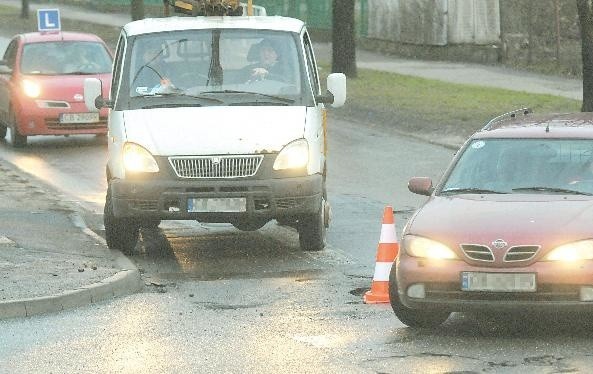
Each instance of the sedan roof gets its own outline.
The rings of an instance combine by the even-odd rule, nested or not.
[[[25,44],[30,43],[48,42],[67,41],[85,41],[102,42],[101,38],[94,34],[87,33],[75,32],[61,31],[63,32],[37,32],[25,33],[20,35],[22,38]]]
[[[573,138],[593,138],[593,113],[587,112],[538,115],[529,114],[524,116],[505,119],[494,124],[488,129],[484,129],[474,134],[471,138]]]

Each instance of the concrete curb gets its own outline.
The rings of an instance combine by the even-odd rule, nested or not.
[[[104,280],[54,295],[0,302],[0,319],[17,318],[63,311],[93,304],[140,291],[144,285],[139,271],[131,261],[120,252],[111,250],[111,254],[115,257],[116,266],[122,270]],[[88,235],[105,245],[105,241],[86,226],[81,216],[74,213],[71,217],[76,226],[80,228]]]

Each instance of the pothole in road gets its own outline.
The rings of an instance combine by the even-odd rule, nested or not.
[[[360,287],[362,288],[357,288],[353,290],[349,291],[350,294],[356,296],[362,296],[365,292],[369,290],[369,288],[367,287]]]

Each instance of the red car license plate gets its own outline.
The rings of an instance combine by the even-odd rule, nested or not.
[[[535,273],[498,273],[476,272],[461,272],[461,291],[479,291],[502,292],[534,292],[537,290],[536,277]]]

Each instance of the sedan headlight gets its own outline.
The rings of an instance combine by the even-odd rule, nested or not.
[[[412,235],[406,235],[403,239],[403,245],[407,254],[414,257],[418,257],[434,259],[458,259],[457,255],[447,246],[439,242],[429,239]]]
[[[22,88],[25,95],[31,98],[37,98],[41,93],[41,87],[38,83],[28,79],[24,79],[21,83]]]
[[[544,257],[544,260],[553,261],[570,261],[589,260],[593,259],[593,240],[584,240],[581,241],[565,244],[558,247],[554,249]]]
[[[151,173],[158,172],[159,168],[154,158],[149,151],[137,144],[133,143],[125,143],[123,150],[123,163],[126,170],[130,172],[144,172]]]
[[[304,167],[307,165],[309,158],[309,149],[307,141],[304,139],[300,139],[290,143],[283,148],[278,155],[274,163],[273,168],[275,170],[296,169]]]

